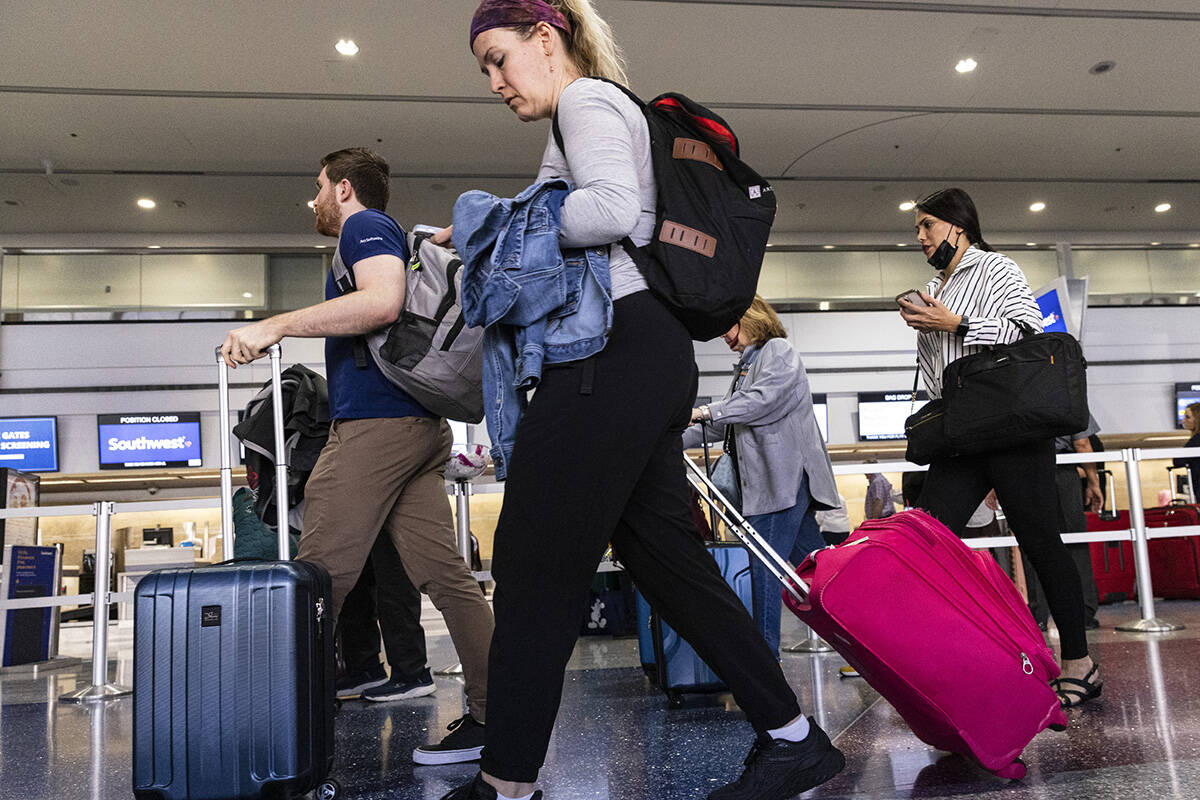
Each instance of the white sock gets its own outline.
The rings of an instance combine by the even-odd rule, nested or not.
[[[806,738],[810,730],[810,723],[806,717],[800,716],[795,721],[781,728],[768,730],[767,732],[773,739],[794,742],[799,742]]]
[[[531,800],[534,794],[533,792],[518,798],[511,798],[507,796],[502,794],[497,791],[497,800]]]

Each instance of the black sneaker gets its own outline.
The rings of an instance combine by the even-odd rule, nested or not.
[[[764,735],[757,739],[745,761],[746,768],[738,780],[716,790],[708,795],[709,800],[786,800],[826,782],[842,770],[845,765],[844,756],[830,741],[827,735],[810,716],[810,734],[800,742],[770,739]]]
[[[446,726],[450,732],[439,743],[426,745],[416,748],[413,752],[413,762],[422,765],[439,765],[472,761],[479,759],[484,745],[485,726],[476,721],[469,713]]]
[[[377,702],[404,700],[433,694],[436,690],[435,684],[427,667],[415,680],[393,679],[362,691],[362,699]]]
[[[472,781],[457,788],[444,795],[440,800],[495,800],[498,796],[496,790],[482,779],[478,773]],[[542,800],[543,794],[539,789],[532,794],[532,800]]]
[[[383,664],[376,664],[373,668],[338,678],[336,682],[336,697],[340,699],[346,699],[358,696],[366,689],[387,683],[388,677]]]

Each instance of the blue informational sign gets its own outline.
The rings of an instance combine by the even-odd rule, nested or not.
[[[18,417],[14,418],[0,418],[0,466],[28,472],[52,472],[58,470],[57,435],[57,421],[55,417]]]
[[[98,415],[99,463],[100,469],[201,466],[202,461],[199,412],[128,414]]]
[[[50,644],[54,615],[51,607],[12,610],[8,612],[3,629],[3,667],[44,661],[50,658]],[[6,555],[4,567],[7,573],[8,599],[55,596],[58,550],[54,547],[28,546],[12,546]]]
[[[1057,290],[1053,289],[1037,297],[1036,301],[1043,315],[1043,331],[1048,332],[1059,332],[1070,333],[1066,323],[1062,301]]]

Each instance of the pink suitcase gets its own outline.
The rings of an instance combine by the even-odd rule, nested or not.
[[[918,510],[866,522],[841,545],[816,551],[793,571],[736,512],[726,510],[728,527],[785,583],[784,600],[794,613],[835,648],[897,711],[921,740],[939,749],[966,755],[1003,778],[1022,778],[1027,770],[1018,757],[1035,735],[1046,728],[1065,729],[1068,720],[1048,682],[1060,673],[1051,652],[1013,584],[988,554],[973,552],[937,520]],[[692,483],[705,482],[701,470],[691,468]]]

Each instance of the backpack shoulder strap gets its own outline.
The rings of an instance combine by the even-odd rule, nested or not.
[[[592,76],[592,79],[602,81],[618,88],[645,114],[647,106],[636,94],[622,84],[606,78]],[[557,107],[552,119],[552,133],[556,144],[565,156],[565,148],[558,117]]]

